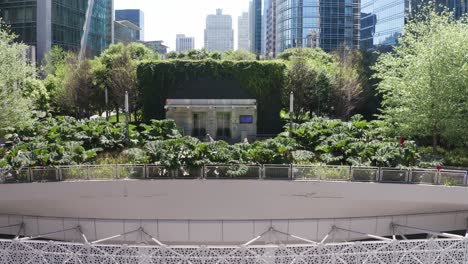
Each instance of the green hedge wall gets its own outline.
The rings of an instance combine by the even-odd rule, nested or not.
[[[283,63],[264,61],[221,61],[209,60],[197,61],[175,60],[167,60],[165,61],[148,61],[140,63],[138,70],[138,76],[144,120],[148,121],[151,119],[165,119],[165,102],[168,96],[168,92],[179,87],[181,82],[186,82],[192,80],[199,80],[203,78],[209,78],[217,80],[234,80],[240,83],[243,89],[257,99],[258,125],[258,134],[271,134],[280,132],[283,124],[280,118],[280,112],[282,108],[281,98],[285,75],[284,75],[286,67]],[[224,87],[218,87],[220,90]]]

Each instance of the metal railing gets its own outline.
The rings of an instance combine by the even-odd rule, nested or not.
[[[274,263],[291,264],[324,263],[356,264],[367,263],[465,263],[468,258],[468,243],[461,239],[439,239],[349,242],[345,243],[271,245],[227,246],[172,246],[158,245],[144,236],[139,245],[121,245],[86,243],[75,243],[44,241],[16,240],[0,240],[0,251],[3,255],[0,259],[0,264],[21,263],[42,263],[46,264],[67,263],[166,263],[170,264],[181,263],[220,263],[227,264],[250,263]]]
[[[46,167],[35,167],[12,170],[0,169],[0,183],[60,182],[65,181],[108,180],[141,179],[224,179],[249,180],[255,179],[262,180],[316,181],[344,181],[390,183],[425,184],[455,186],[468,186],[468,178],[467,171],[457,170],[413,169],[382,168],[374,167],[323,166],[287,165],[246,165],[224,164],[211,164],[198,168],[185,168],[173,169],[155,165],[140,165],[120,164],[118,165],[89,165]]]

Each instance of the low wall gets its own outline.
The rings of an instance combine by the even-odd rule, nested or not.
[[[273,227],[279,231],[319,241],[335,226],[374,235],[387,236],[392,234],[391,223],[418,227],[438,231],[466,230],[468,214],[468,193],[466,187],[455,187],[423,185],[341,182],[221,180],[121,180],[117,181],[100,181],[12,184],[0,185],[0,227],[25,223],[25,235],[32,236],[81,226],[84,233],[92,240],[99,239],[134,230],[143,227],[154,236],[171,244],[236,244],[246,242]],[[338,230],[332,237],[339,242],[366,238],[361,235]],[[74,230],[48,237],[59,240],[73,241],[79,238]],[[4,229],[0,229],[0,233],[17,235],[17,226]],[[415,233],[408,230],[406,234]]]

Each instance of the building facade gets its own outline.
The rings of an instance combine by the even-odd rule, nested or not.
[[[237,142],[255,138],[257,132],[256,119],[257,121],[256,99],[168,99],[165,106],[167,118],[174,120],[177,124],[183,130],[185,135],[189,135],[204,140],[208,137],[219,140],[223,140]]]
[[[318,47],[329,52],[343,45],[353,48],[359,48],[360,20],[360,0],[276,0],[276,48],[278,53],[290,48],[301,47],[313,48]]]
[[[206,28],[204,34],[204,46],[207,51],[211,52],[215,51],[224,52],[234,49],[234,31],[232,27],[232,17],[229,15],[223,15],[222,10],[217,8],[216,15],[208,15],[206,19]]]
[[[421,0],[362,0],[361,7],[361,48],[371,50],[379,47],[392,46],[397,44],[399,38],[403,33],[406,20],[408,16],[414,15],[425,1]],[[454,14],[456,18],[460,18],[463,14],[468,13],[468,0],[438,0],[431,2],[438,8],[448,7]]]
[[[84,24],[89,1],[83,0],[76,1],[60,0],[22,0],[18,1],[0,0],[0,15],[5,23],[11,26],[12,31],[18,35],[18,40],[35,47],[37,61],[41,62],[46,53],[55,45],[62,47],[63,49],[76,52],[80,50]],[[113,37],[113,0],[95,0],[92,13],[92,18],[88,35],[86,55],[90,57],[98,55],[112,43]]]
[[[239,81],[233,80],[221,80],[211,77],[206,77],[190,81],[183,81],[178,84],[176,88],[168,92],[165,106],[166,114],[166,118],[174,120],[178,126],[184,133],[184,135],[189,135],[203,140],[210,139],[224,140],[228,142],[238,142],[246,139],[254,139],[257,134],[257,100],[245,88]]]
[[[138,33],[137,34],[137,40],[144,41],[144,35],[145,25],[144,18],[145,20],[144,13],[144,12],[139,9],[126,9],[124,10],[116,10],[115,13],[115,19],[116,21],[125,20],[129,21],[134,24],[137,25],[140,29]]]
[[[265,14],[264,12],[265,22],[266,26],[264,27],[266,28],[265,33],[265,54],[263,54],[267,57],[272,58],[276,57],[276,4],[277,0],[265,0]]]
[[[249,12],[250,20],[250,48],[251,52],[257,54],[261,54],[262,50],[262,0],[252,0],[250,3],[250,8]]]
[[[159,41],[161,40],[157,41],[140,41],[140,43],[144,44],[146,47],[152,50],[160,55],[164,57],[167,53],[169,47],[163,44],[163,41]]]
[[[195,49],[195,38],[193,37],[187,37],[183,34],[180,34],[176,35],[176,50],[177,52],[181,52]]]
[[[136,25],[129,21],[125,20],[121,21],[114,21],[114,43],[122,43],[127,44],[138,41],[138,35],[140,31],[140,28]]]
[[[249,13],[247,12],[243,12],[241,16],[238,17],[238,48],[239,50],[250,51],[250,38]]]

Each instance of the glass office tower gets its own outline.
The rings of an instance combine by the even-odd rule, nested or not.
[[[115,10],[115,20],[118,21],[126,20],[136,25],[140,28],[140,30],[137,34],[137,36],[138,40],[143,41],[144,41],[144,31],[145,27],[144,18],[144,12],[138,9],[127,9],[123,10]]]
[[[307,47],[312,48],[319,47],[326,51],[331,51],[337,48],[341,45],[346,45],[353,48],[359,48],[360,4],[360,0],[276,0],[276,7],[277,11],[276,20],[276,48],[279,53],[289,48],[300,47]]]
[[[408,17],[419,11],[422,5],[430,2],[423,0],[362,0],[361,7],[361,48],[370,50],[379,47],[392,46],[397,44],[399,38],[403,33],[404,27]],[[456,18],[460,18],[464,14],[468,12],[468,0],[436,0],[432,2],[438,10],[445,7],[449,8],[454,14]]]
[[[36,0],[13,1],[5,0],[0,0],[0,16],[4,22],[9,24],[14,33],[18,34],[18,39],[28,45],[36,46],[36,25],[37,15],[36,17],[37,4]]]
[[[250,46],[251,52],[257,54],[261,54],[262,48],[262,0],[252,0],[250,3],[250,8],[249,12],[250,18],[249,23],[250,21]]]
[[[62,47],[63,49],[78,52],[80,48],[88,2],[88,0],[46,0],[22,1],[0,0],[0,15],[6,23],[10,25],[13,32],[18,35],[18,39],[28,45],[36,47],[37,51],[37,61],[41,61],[45,54],[55,45]],[[98,55],[112,43],[113,33],[113,0],[95,0],[93,9],[87,46],[87,55],[91,57]]]

